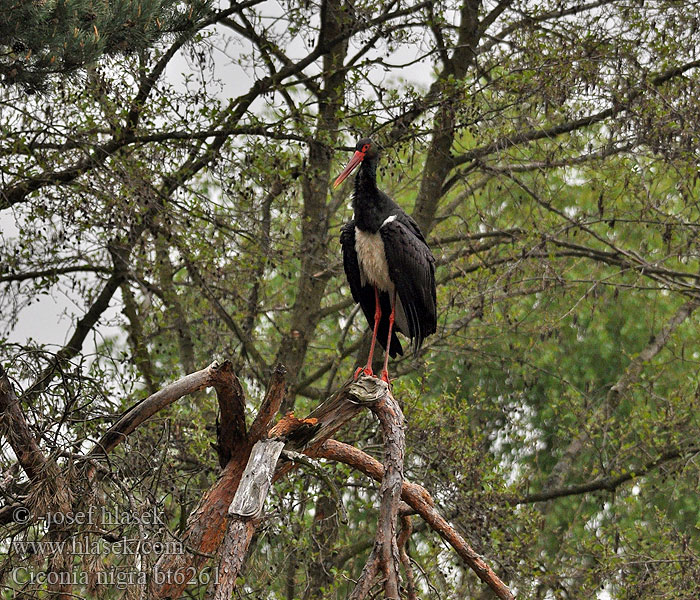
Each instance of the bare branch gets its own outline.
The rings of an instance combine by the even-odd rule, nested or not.
[[[249,435],[252,441],[257,441],[266,436],[271,421],[278,412],[286,392],[286,368],[282,365],[278,363],[273,372],[267,390],[266,395],[251,427]]]
[[[54,277],[65,274],[78,272],[99,273],[111,273],[114,269],[98,265],[73,265],[75,266],[58,267],[47,269],[0,275],[0,283],[5,282],[19,282],[31,279],[38,279],[48,277]]]
[[[95,446],[88,454],[88,456],[100,456],[110,452],[139,426],[159,411],[184,396],[214,385],[215,380],[219,386],[222,380],[216,376],[216,371],[227,368],[227,362],[220,364],[215,362],[207,367],[184,377],[168,385],[132,407],[106,432]]]
[[[514,597],[507,587],[484,561],[482,557],[474,551],[449,523],[442,517],[434,507],[434,502],[425,489],[413,483],[403,482],[401,497],[408,504],[450,545],[483,582],[487,584],[496,595],[502,600],[514,600]],[[327,440],[317,449],[313,451],[312,455],[342,462],[359,470],[377,481],[381,481],[384,475],[383,466],[377,461],[357,448],[334,440]]]

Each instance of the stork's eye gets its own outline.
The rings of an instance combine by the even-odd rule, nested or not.
[[[363,152],[367,152],[369,150],[370,146],[369,144],[364,144],[362,150]]]

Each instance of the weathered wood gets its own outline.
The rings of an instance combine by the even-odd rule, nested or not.
[[[377,398],[368,405],[380,422],[384,443],[384,462],[380,490],[380,507],[374,546],[357,583],[350,596],[350,600],[359,600],[367,595],[377,574],[381,571],[384,577],[384,597],[393,600],[399,600],[399,575],[400,555],[397,543],[397,519],[402,489],[404,456],[405,452],[404,417],[399,405],[393,397],[386,383],[378,379],[373,386],[367,381],[362,381],[362,385],[355,388],[356,392],[360,386],[372,398]]]
[[[241,480],[228,510],[228,515],[245,518],[257,518],[262,514],[264,503],[270,488],[276,464],[285,444],[283,441],[273,439],[259,440],[252,450]]]
[[[423,487],[416,484],[404,481],[402,485],[401,493],[403,500],[407,503],[425,520],[427,524],[447,542],[484,583],[486,583],[500,600],[514,600],[514,596],[506,586],[482,558],[439,513],[435,508],[433,499]],[[355,447],[333,440],[327,440],[311,452],[312,456],[325,458],[347,464],[359,470],[377,481],[382,481],[384,474],[384,467],[380,462]]]
[[[282,418],[269,432],[270,436],[285,442],[285,450],[306,450],[310,453],[365,407],[369,407],[377,416],[381,424],[385,445],[385,467],[380,492],[380,515],[373,549],[350,598],[360,599],[366,596],[380,570],[384,573],[385,597],[399,600],[399,572],[400,556],[396,540],[396,525],[402,486],[405,444],[404,440],[403,415],[386,382],[373,377],[361,376],[357,381],[347,381],[340,390],[319,406],[304,419],[299,419],[290,414]],[[264,498],[240,498],[236,512],[240,510],[260,510]],[[262,463],[263,458],[256,458],[258,465],[248,465],[252,471],[269,468],[270,463]],[[276,479],[293,468],[288,464],[279,468],[275,474]],[[251,490],[250,494],[256,494],[258,490]]]
[[[288,413],[273,426],[268,433],[268,437],[288,440],[289,437],[294,437],[297,441],[313,435],[317,429],[318,421],[312,418],[300,419],[296,417],[293,413]]]
[[[356,381],[349,381],[334,395],[318,407],[306,419],[298,419],[292,414],[285,415],[269,432],[270,439],[258,441],[251,452],[243,475],[227,513],[238,524],[229,523],[232,539],[230,543],[239,543],[247,532],[241,523],[259,518],[269,491],[276,463],[283,449],[298,450],[317,446],[365,407],[370,407],[380,420],[385,442],[386,469],[380,492],[380,518],[373,550],[351,597],[363,598],[381,568],[385,576],[385,597],[399,600],[399,571],[400,557],[396,540],[396,523],[399,507],[403,469],[404,450],[403,415],[386,382],[372,377],[363,376]],[[276,472],[277,477],[291,469],[288,464]]]
[[[226,566],[225,585],[211,591],[216,598],[223,598],[232,590],[267,496],[276,462],[283,448],[302,450],[310,456],[324,457],[349,464],[382,482],[381,491],[380,523],[374,549],[366,566],[367,577],[361,577],[353,596],[360,597],[371,588],[376,575],[382,570],[385,577],[385,597],[398,598],[398,568],[401,558],[396,541],[396,518],[399,508],[397,488],[403,498],[437,532],[448,542],[485,583],[503,600],[513,600],[512,594],[482,559],[436,511],[431,496],[420,486],[402,481],[403,452],[401,441],[403,432],[400,411],[384,381],[362,376],[358,381],[349,382],[305,419],[298,419],[291,415],[286,416],[269,432],[270,438],[261,441],[253,452],[250,438],[236,448],[236,454],[190,518],[184,540],[200,553],[161,557],[156,567],[161,573],[173,573],[192,566],[198,570],[206,553],[218,551],[221,567]],[[380,419],[385,437],[387,470],[382,464],[355,448],[327,438],[358,413],[365,406],[371,406]],[[153,598],[175,597],[182,591],[181,585],[168,582],[153,591]],[[286,465],[274,472],[274,479],[289,471],[290,466]],[[261,424],[268,419],[261,417]]]
[[[310,413],[306,419],[298,419],[291,413],[282,418],[269,432],[269,437],[278,437],[287,441],[285,448],[289,450],[302,451],[309,456],[313,456],[313,451],[356,415],[361,410],[363,405],[381,396],[382,385],[388,387],[386,383],[371,377],[361,376],[357,381],[349,380],[335,393]],[[290,472],[295,467],[291,462],[278,467],[273,479],[273,483]]]
[[[221,365],[215,361],[206,368],[188,375],[168,385],[127,410],[117,422],[105,433],[97,444],[91,450],[88,456],[98,456],[102,454],[108,454],[140,425],[162,409],[186,395],[213,385],[213,375],[215,370],[223,367],[226,362]]]
[[[235,516],[251,518],[260,516],[269,489],[277,460],[283,448],[290,450],[301,450],[331,435],[361,410],[365,406],[371,406],[389,395],[388,384],[375,378],[363,376],[356,381],[349,381],[334,395],[318,407],[305,419],[298,419],[291,413],[282,418],[269,432],[269,439],[256,442],[249,458],[243,477],[229,508],[229,516]],[[271,383],[264,406],[272,404],[268,399],[273,396],[281,397],[280,387],[284,388],[283,383],[276,386]],[[286,465],[285,473],[292,467]],[[258,430],[263,431],[263,426],[259,426]],[[251,434],[255,428],[251,427]]]
[[[286,448],[299,451],[330,437],[364,408],[377,402],[387,394],[389,390],[388,383],[374,377],[362,376],[356,381],[349,380],[334,394],[315,409],[304,419],[284,432],[283,436],[287,443]],[[282,431],[284,419],[274,427],[278,432]]]
[[[254,442],[258,441],[253,436],[253,430],[265,431],[269,417],[259,415],[255,421],[259,426],[251,426],[246,438],[234,447],[232,456],[216,482],[201,500],[197,508],[190,514],[183,540],[194,552],[160,556],[155,569],[160,572],[163,583],[153,588],[150,598],[180,598],[189,578],[177,578],[177,574],[198,572],[208,555],[217,552],[221,572],[219,586],[209,587],[209,597],[225,599],[227,591],[232,591],[238,573],[244,563],[248,547],[258,524],[255,518],[229,516],[228,512],[249,462]],[[284,367],[275,371],[268,387],[267,399],[263,402],[263,411],[270,414],[274,405],[284,392]],[[257,502],[261,507],[267,493],[261,489],[257,495]],[[275,445],[270,443],[270,449]]]
[[[384,441],[384,464],[385,470],[380,489],[381,502],[376,542],[380,556],[380,564],[385,574],[385,597],[399,599],[399,573],[400,555],[397,543],[397,520],[401,496],[405,450],[404,416],[399,405],[387,387],[385,395],[370,407],[380,422]]]

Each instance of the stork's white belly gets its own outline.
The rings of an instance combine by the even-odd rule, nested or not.
[[[369,233],[356,229],[355,236],[355,248],[357,253],[360,270],[361,279],[363,285],[367,283],[374,285],[381,290],[393,293],[394,285],[389,277],[388,266],[385,253],[383,241],[379,233]]]

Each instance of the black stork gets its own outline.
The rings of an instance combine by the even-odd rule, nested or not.
[[[400,332],[411,339],[414,355],[418,352],[425,338],[436,331],[437,318],[434,267],[435,260],[416,222],[408,215],[386,194],[377,188],[376,177],[379,149],[371,139],[365,138],[357,143],[354,155],[334,183],[334,189],[359,165],[360,169],[355,179],[353,201],[354,219],[342,227],[341,240],[344,268],[353,298],[361,307],[373,332],[367,365],[357,370],[355,377],[362,373],[373,376],[372,362],[377,337],[385,350],[385,355],[381,378],[388,383],[388,358],[404,354],[395,332]]]

